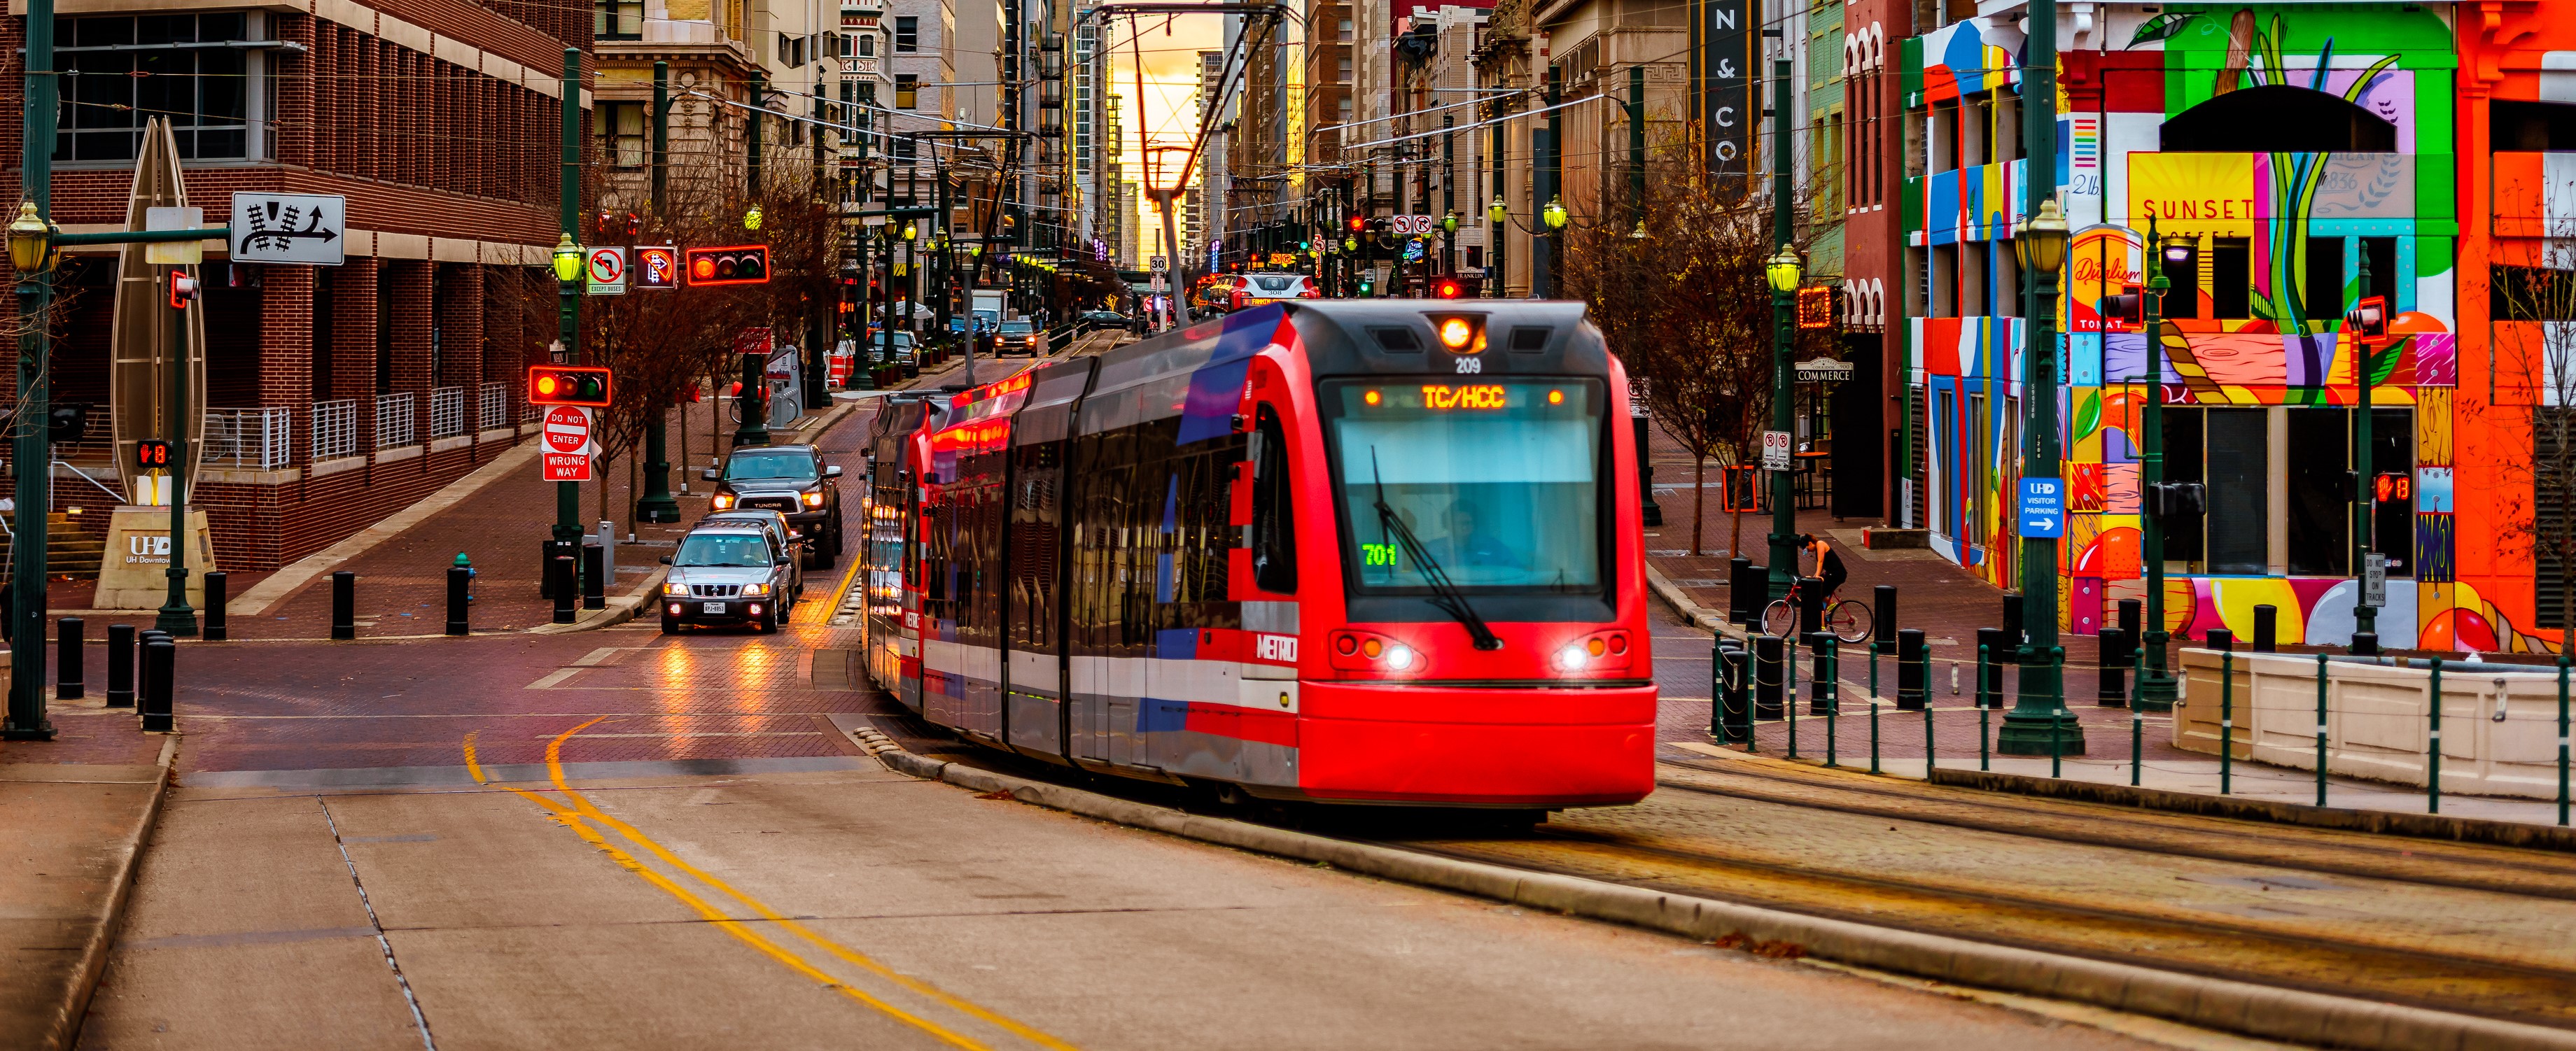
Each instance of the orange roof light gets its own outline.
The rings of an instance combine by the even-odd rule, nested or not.
[[[1381,403],[1382,397],[1379,391],[1375,390],[1369,390],[1364,393],[1363,399],[1365,403],[1370,406],[1375,406]]]
[[[1464,348],[1472,340],[1474,333],[1473,326],[1464,318],[1450,318],[1442,321],[1439,326],[1438,333],[1441,344],[1453,350]]]
[[[1548,403],[1552,405],[1562,404],[1564,400],[1564,393],[1560,390],[1551,390],[1547,397]]]

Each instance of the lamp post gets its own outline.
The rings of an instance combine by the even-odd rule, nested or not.
[[[1490,223],[1487,257],[1487,279],[1484,283],[1485,295],[1490,298],[1503,298],[1507,290],[1508,271],[1504,264],[1503,252],[1505,233],[1504,225],[1508,217],[1508,208],[1502,196],[1497,192],[1486,210]]]
[[[665,439],[665,417],[669,406],[658,406],[646,416],[644,433],[644,488],[635,505],[634,516],[639,522],[674,523],[681,521],[681,512],[669,485],[671,471]],[[668,61],[654,63],[652,107],[649,113],[651,134],[651,209],[658,227],[667,216],[668,120],[670,106]],[[812,389],[822,389],[819,380]]]
[[[572,283],[583,275],[583,251],[574,239],[579,230],[581,199],[583,96],[581,89],[581,49],[564,48],[561,87],[562,110],[558,193],[561,231],[552,261],[559,284],[559,339],[563,364],[575,364],[581,361],[579,330],[580,289]],[[563,481],[556,484],[557,519],[552,528],[552,539],[561,544],[577,544],[583,535],[578,482]]]
[[[2354,476],[2356,480],[2352,570],[2356,584],[2354,612],[2356,639],[2366,634],[2376,640],[2376,607],[2370,604],[2365,582],[2375,546],[2375,531],[2372,434],[2373,420],[2372,397],[2375,349],[2370,327],[2361,323],[2362,305],[2357,301],[2343,328],[2351,334],[2354,348],[2356,400],[2352,420]],[[2357,296],[2366,300],[2371,281],[2370,253],[2365,242],[2359,255]],[[2383,327],[2385,319],[2374,319]],[[2367,652],[2377,653],[2375,644]]]
[[[2062,669],[2056,659],[2058,603],[2058,540],[2052,536],[2024,536],[2020,548],[2025,613],[2018,695],[2014,709],[2006,713],[1997,748],[2005,754],[2084,754],[2081,726],[2066,726],[2061,685]],[[2030,287],[2026,325],[2029,334],[2023,359],[2027,376],[2025,399],[2030,418],[2024,434],[2024,478],[2061,481],[2056,402],[2059,390],[2054,315],[2059,277],[2068,241],[2068,229],[2053,196],[2042,199],[2035,214],[2017,230],[2013,243]]]
[[[1547,231],[1543,246],[1547,249],[1544,257],[1551,263],[1534,284],[1533,298],[1552,298],[1554,293],[1553,262],[1562,258],[1561,232],[1570,218],[1560,198],[1553,197],[1540,214]]]
[[[1772,430],[1787,432],[1793,427],[1792,344],[1792,300],[1803,279],[1802,262],[1793,247],[1784,242],[1765,265],[1766,281],[1772,293],[1774,320],[1773,349]],[[1767,578],[1769,598],[1784,597],[1796,572],[1794,482],[1791,470],[1771,470],[1772,531],[1768,537],[1769,563]]]
[[[2151,263],[2141,309],[2146,340],[2145,365],[2148,399],[2141,420],[2141,494],[2147,504],[2142,518],[2141,543],[2146,584],[2145,617],[2140,640],[2145,650],[2134,707],[2140,711],[2170,711],[2178,695],[2178,685],[2167,664],[2164,606],[2164,527],[2153,502],[2164,471],[2162,429],[2163,385],[2161,298],[2172,287],[2160,263]],[[2193,239],[2180,234],[2160,236],[2155,219],[2150,216],[2146,244],[2167,263],[2187,260]]]
[[[10,257],[18,275],[21,326],[18,381],[22,396],[12,455],[18,464],[50,463],[49,433],[42,423],[47,417],[47,338],[42,320],[49,307],[53,227],[41,216],[40,203],[49,199],[51,149],[33,144],[52,141],[56,109],[50,97],[54,85],[51,70],[52,0],[31,0],[28,36],[28,137],[23,169],[29,195],[8,227]],[[0,723],[0,740],[49,741],[56,735],[46,713],[44,632],[46,563],[45,524],[51,471],[16,471],[16,540],[11,546],[11,603],[8,612],[14,639],[33,640],[14,647],[6,720]]]

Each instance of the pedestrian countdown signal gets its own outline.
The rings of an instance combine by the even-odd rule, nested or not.
[[[529,369],[527,403],[541,405],[572,405],[602,407],[610,405],[611,371],[602,367],[558,366],[533,366]]]

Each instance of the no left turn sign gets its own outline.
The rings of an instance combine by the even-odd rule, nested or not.
[[[544,447],[541,451],[542,478],[546,481],[587,481],[591,479],[591,437],[592,411],[584,406],[559,406],[550,407],[543,420]]]
[[[593,295],[623,295],[628,283],[628,262],[627,249],[622,246],[601,246],[588,250],[586,261],[587,293]]]

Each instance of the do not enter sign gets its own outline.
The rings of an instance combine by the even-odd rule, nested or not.
[[[543,481],[589,481],[592,475],[591,410],[580,406],[559,405],[549,408],[543,419],[544,448],[540,449]]]

